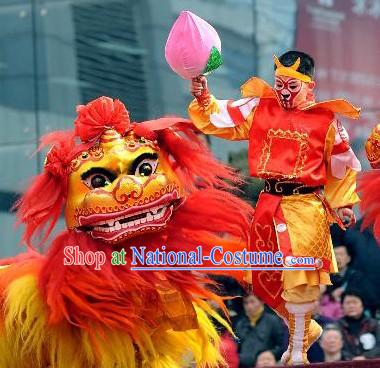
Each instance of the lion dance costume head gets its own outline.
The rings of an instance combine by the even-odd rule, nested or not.
[[[380,244],[380,192],[379,190],[380,182],[380,125],[379,123],[371,132],[366,142],[365,147],[367,158],[373,170],[366,172],[361,176],[359,184],[359,189],[361,193],[361,199],[360,208],[363,214],[362,230],[363,229],[373,225],[373,233]]]
[[[198,365],[217,366],[222,359],[218,351],[218,336],[209,318],[221,319],[209,305],[210,300],[222,305],[222,300],[207,287],[211,282],[204,273],[189,271],[131,271],[128,251],[132,246],[155,250],[165,244],[167,250],[187,250],[201,245],[206,253],[215,245],[230,246],[246,244],[250,207],[228,191],[239,181],[234,172],[216,160],[193,130],[189,121],[179,118],[165,118],[133,124],[125,107],[120,101],[101,97],[79,108],[74,131],[53,132],[43,137],[41,147],[50,146],[42,173],[35,178],[17,204],[19,222],[25,225],[24,240],[30,251],[13,259],[4,261],[8,265],[0,270],[0,283],[3,318],[0,339],[0,364],[1,368],[48,367],[54,368],[181,367],[185,356],[189,356]],[[99,271],[88,265],[64,265],[66,246],[76,247],[81,252],[104,252],[108,260]],[[127,252],[126,265],[114,265],[110,262],[114,253],[123,249]],[[57,235],[52,236],[52,231],[64,212],[67,228]],[[48,244],[40,254],[35,248],[36,241],[40,245]]]

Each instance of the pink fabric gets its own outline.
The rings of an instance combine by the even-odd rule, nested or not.
[[[226,332],[222,334],[221,338],[220,351],[227,364],[228,368],[238,368],[239,364],[239,359],[237,346],[231,335],[227,332]]]
[[[343,317],[343,312],[341,304],[337,301],[333,300],[326,294],[325,294],[321,297],[320,304],[320,314],[325,317],[331,318],[333,320],[337,320]]]
[[[189,11],[182,11],[172,27],[165,48],[165,56],[170,68],[184,79],[191,79],[201,75],[207,64],[212,48],[215,47],[221,52],[221,41],[216,31],[211,25],[201,18]]]
[[[347,131],[339,121],[335,120],[334,125],[336,132],[335,137],[334,148],[331,157],[331,172],[333,176],[338,179],[343,179],[346,173],[347,167],[355,171],[360,172],[361,170],[361,163],[357,158],[355,154],[349,145],[349,137]],[[339,152],[334,153],[335,148],[340,146],[342,143],[346,143],[347,147],[343,152]]]

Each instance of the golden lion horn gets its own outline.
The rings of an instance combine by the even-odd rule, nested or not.
[[[297,71],[299,66],[300,66],[301,61],[300,57],[298,57],[294,64],[288,67],[285,67],[279,60],[276,55],[273,55],[274,62],[278,69],[279,68],[287,68],[292,69],[296,71]]]

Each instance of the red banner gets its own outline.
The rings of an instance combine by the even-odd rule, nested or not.
[[[370,128],[380,121],[380,48],[379,44],[380,28],[380,0],[299,0],[296,41],[296,49],[311,54],[316,61],[316,95],[319,100],[339,98],[344,98],[356,105],[362,107],[362,117],[359,122],[345,123],[353,139],[366,137]]]

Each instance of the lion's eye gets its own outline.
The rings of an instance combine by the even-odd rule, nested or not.
[[[89,185],[92,189],[97,188],[103,187],[109,184],[110,184],[110,182],[106,176],[99,174],[95,174],[97,175],[93,175],[91,178],[87,179],[87,181]]]
[[[155,173],[156,170],[158,165],[158,154],[154,153],[147,152],[142,154],[134,160],[129,170],[129,174],[131,175],[147,177]]]
[[[158,162],[157,160],[147,159],[146,159],[141,162],[140,162],[136,168],[134,175],[139,176],[149,176],[153,174],[156,170]]]
[[[87,187],[91,189],[101,188],[106,186],[113,182],[115,180],[116,176],[111,172],[103,168],[91,168],[91,169],[81,175],[82,180]]]

